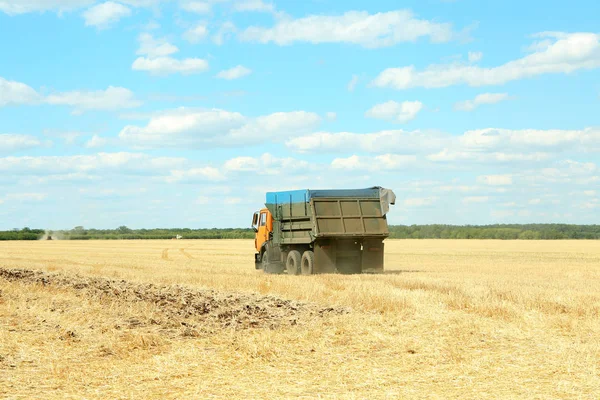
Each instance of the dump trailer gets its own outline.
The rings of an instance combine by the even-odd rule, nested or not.
[[[306,275],[326,273],[354,274],[359,273],[382,273],[384,268],[384,245],[383,240],[389,236],[386,214],[395,202],[395,195],[391,190],[380,187],[363,189],[329,190],[298,190],[266,193],[266,208],[254,213],[252,224],[255,234],[255,267],[267,273],[286,273],[292,275]]]

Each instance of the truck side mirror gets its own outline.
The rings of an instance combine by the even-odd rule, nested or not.
[[[253,216],[252,222],[252,226],[251,226],[255,233],[258,232],[258,227],[257,229],[259,213],[257,212],[255,212]]]

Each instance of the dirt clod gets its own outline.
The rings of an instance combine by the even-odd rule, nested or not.
[[[235,329],[262,328],[274,328],[284,325],[296,325],[314,318],[319,318],[329,315],[346,314],[348,310],[340,308],[325,307],[269,296],[235,293],[225,293],[212,290],[198,290],[176,285],[172,286],[164,286],[128,282],[124,280],[114,280],[98,277],[87,277],[76,275],[57,274],[25,269],[10,269],[0,268],[0,278],[28,284],[36,284],[77,290],[86,296],[132,302],[147,302],[158,306],[158,311],[165,317],[141,318],[131,318],[125,322],[129,328],[148,325],[176,326],[183,327],[183,336],[197,336],[201,330],[209,330],[216,325]]]

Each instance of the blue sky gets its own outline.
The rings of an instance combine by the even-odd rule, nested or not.
[[[236,227],[249,225],[252,212],[263,205],[265,191],[307,188],[357,188],[378,185],[394,189],[399,199],[387,218],[392,224],[433,223],[468,224],[549,222],[597,223],[600,212],[600,58],[599,3],[594,1],[519,1],[487,2],[468,0],[383,1],[151,0],[96,1],[92,0],[0,0],[0,230],[26,226],[54,229],[74,227]]]

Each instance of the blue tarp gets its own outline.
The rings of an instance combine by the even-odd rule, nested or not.
[[[266,204],[277,204],[302,203],[307,202],[312,198],[346,198],[380,198],[380,187],[373,187],[375,188],[357,189],[327,190],[299,190],[275,192],[267,192],[266,197]]]

